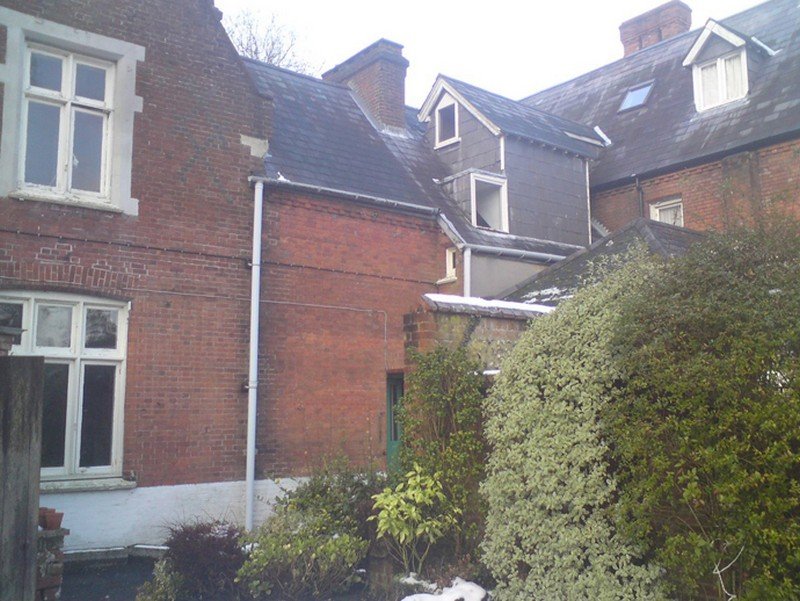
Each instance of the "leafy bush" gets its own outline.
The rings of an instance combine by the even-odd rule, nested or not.
[[[239,572],[239,579],[256,599],[273,595],[281,599],[318,599],[347,589],[358,579],[354,568],[365,556],[368,545],[367,541],[330,521],[329,514],[283,508],[270,518],[251,536],[246,537],[250,550],[249,555]]]
[[[235,576],[246,558],[240,542],[242,532],[237,526],[219,521],[183,524],[170,528],[170,534],[166,542],[168,549],[165,555],[169,568],[179,577],[181,584],[181,597],[189,599],[211,599],[236,592]]]
[[[183,579],[169,567],[169,562],[162,559],[155,564],[153,574],[153,579],[143,584],[137,591],[136,601],[180,601],[182,598],[181,593],[183,586]]]
[[[371,471],[362,471],[351,468],[345,459],[337,458],[327,463],[294,490],[286,492],[277,505],[290,511],[311,512],[326,516],[329,521],[348,531],[368,540],[374,540],[374,527],[367,521],[372,512],[372,496],[378,492],[385,486],[387,476]]]
[[[463,527],[457,531],[462,535],[456,541],[455,556],[469,553],[474,550],[482,534],[485,510],[479,492],[479,484],[483,477],[486,458],[486,447],[482,431],[482,408],[484,383],[480,365],[469,357],[463,348],[453,350],[440,346],[427,353],[411,352],[410,358],[414,364],[414,368],[407,378],[400,416],[403,433],[403,446],[400,453],[401,465],[404,471],[413,470],[416,464],[429,474],[438,473],[444,493],[461,516]]]
[[[606,430],[600,418],[601,407],[613,400],[624,377],[609,351],[608,341],[615,331],[620,298],[657,270],[640,249],[617,260],[634,262],[607,276],[603,283],[587,287],[551,314],[534,320],[505,360],[486,406],[486,435],[491,447],[486,480],[481,488],[488,501],[486,536],[482,545],[485,563],[498,582],[494,595],[499,601],[526,599],[657,599],[658,570],[643,563],[635,545],[619,533],[615,505],[617,487],[609,461]]]
[[[800,227],[788,220],[782,224],[712,236],[654,278],[641,284],[628,298],[616,338],[616,352],[630,375],[630,383],[609,411],[622,490],[622,506],[632,533],[649,541],[649,550],[665,569],[674,593],[693,598],[722,598],[725,590],[741,599],[800,599],[800,344]]]
[[[405,479],[394,488],[388,488],[374,496],[377,515],[369,519],[377,521],[377,536],[388,539],[390,551],[403,565],[405,572],[423,573],[424,563],[433,544],[457,527],[457,518],[460,514],[460,510],[452,505],[444,493],[439,474],[428,475],[418,464],[405,475]]]
[[[239,588],[235,581],[237,572],[246,558],[240,543],[241,531],[238,527],[221,521],[182,523],[170,528],[170,534],[166,542],[168,549],[163,560],[155,564],[153,581],[145,585],[139,592],[138,601],[185,601],[203,599],[208,600],[237,598]]]

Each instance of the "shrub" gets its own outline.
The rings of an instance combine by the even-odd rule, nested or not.
[[[418,465],[429,474],[438,473],[444,493],[462,518],[462,527],[457,531],[461,536],[456,539],[456,555],[468,554],[474,550],[483,532],[484,507],[478,491],[483,476],[486,457],[486,447],[482,431],[482,408],[484,383],[480,365],[469,357],[463,348],[453,350],[440,346],[427,353],[410,352],[415,369],[408,375],[399,418],[403,429],[403,445],[400,455],[402,470],[409,471]]]
[[[368,519],[372,512],[372,496],[378,492],[385,486],[387,476],[371,471],[363,471],[351,468],[345,458],[337,458],[326,463],[309,478],[292,491],[287,491],[277,504],[281,508],[291,511],[310,512],[326,516],[329,521],[342,529],[369,540],[374,540],[374,529]]]
[[[486,406],[486,435],[491,447],[486,480],[481,488],[488,501],[486,536],[482,545],[484,561],[496,579],[495,597],[499,600],[540,599],[655,599],[658,570],[642,563],[634,543],[620,535],[615,508],[617,487],[609,461],[606,429],[600,418],[601,408],[613,399],[624,378],[608,349],[618,316],[618,303],[630,289],[657,270],[640,249],[617,260],[634,262],[607,276],[602,283],[586,287],[550,315],[535,319],[503,362],[500,373]]]
[[[165,555],[168,569],[176,574],[180,583],[180,591],[179,598],[192,599],[213,599],[224,596],[228,598],[238,589],[235,580],[237,572],[244,562],[245,556],[240,543],[241,531],[238,527],[221,521],[182,524],[171,528],[166,544],[168,549]]]
[[[365,555],[368,544],[365,540],[332,522],[327,514],[281,508],[252,535],[246,538],[250,549],[249,556],[240,570],[238,578],[255,598],[261,598],[274,595],[278,598],[291,600],[312,598],[317,599],[348,589],[358,579],[354,568]]]
[[[153,579],[143,584],[137,591],[136,601],[180,601],[182,598],[181,593],[183,586],[183,580],[170,567],[168,561],[162,559],[155,564],[153,574]]]
[[[374,509],[379,513],[369,519],[377,521],[377,536],[388,540],[390,551],[403,565],[405,572],[423,573],[424,563],[433,544],[457,527],[457,518],[461,511],[452,505],[444,494],[439,473],[431,475],[425,472],[418,464],[405,475],[405,479],[394,488],[388,488],[374,496],[375,502]]]
[[[693,598],[722,598],[723,589],[741,599],[800,599],[800,326],[800,227],[792,221],[766,227],[711,236],[629,296],[616,338],[617,351],[631,377],[628,386],[609,411],[622,490],[622,508],[634,534],[649,540],[649,549],[666,570],[673,592]]]

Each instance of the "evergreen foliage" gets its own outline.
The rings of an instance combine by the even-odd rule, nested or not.
[[[414,369],[407,377],[400,418],[403,431],[403,446],[400,452],[400,463],[404,472],[413,471],[418,464],[426,474],[439,474],[444,493],[461,517],[462,525],[454,552],[457,557],[474,549],[481,537],[484,509],[478,491],[480,482],[483,477],[487,450],[482,432],[482,411],[484,381],[479,363],[469,357],[464,348],[453,350],[440,346],[427,353],[411,352]]]
[[[637,549],[620,532],[614,505],[619,491],[610,466],[607,433],[600,418],[601,408],[615,399],[624,376],[609,350],[609,341],[615,333],[620,301],[658,268],[640,249],[635,251],[635,261],[606,277],[602,284],[586,287],[552,314],[534,321],[502,365],[501,372],[486,405],[486,437],[491,446],[487,480],[482,487],[489,508],[483,545],[484,561],[498,582],[494,597],[499,600],[540,599],[656,599],[658,570],[641,562]]]
[[[627,296],[619,329],[614,334],[616,352],[631,379],[609,412],[622,491],[621,504],[631,534],[647,540],[653,557],[665,570],[673,592],[682,598],[729,599],[800,599],[800,395],[800,229],[795,223],[785,223],[713,236]]]

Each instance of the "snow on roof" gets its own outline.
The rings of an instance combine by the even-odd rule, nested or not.
[[[555,308],[543,305],[497,300],[489,300],[478,297],[466,297],[453,295],[429,293],[423,295],[423,299],[434,309],[444,312],[461,313],[521,319],[528,319],[549,313]]]

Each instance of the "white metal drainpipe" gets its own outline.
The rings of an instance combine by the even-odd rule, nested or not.
[[[250,323],[248,387],[248,410],[247,433],[246,462],[246,500],[245,527],[248,532],[253,529],[256,444],[258,375],[259,320],[260,299],[262,228],[264,185],[263,181],[256,181],[254,195],[253,230],[251,276]]]

